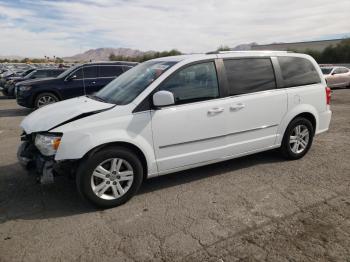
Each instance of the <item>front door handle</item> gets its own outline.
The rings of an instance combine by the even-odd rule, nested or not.
[[[233,111],[237,111],[242,109],[246,106],[242,103],[239,103],[235,105],[230,107],[230,110]]]
[[[92,84],[96,84],[95,80],[94,82],[93,80]]]
[[[216,107],[211,109],[207,112],[210,114],[216,114],[220,113],[224,111],[224,108],[218,107]]]

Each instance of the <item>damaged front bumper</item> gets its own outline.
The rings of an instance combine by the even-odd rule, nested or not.
[[[35,171],[35,175],[37,176],[37,180],[42,184],[49,184],[54,182],[54,169],[55,161],[51,158],[42,156],[38,150],[36,149],[34,145],[27,141],[23,141],[18,149],[17,156],[19,163],[25,168],[29,170],[32,169]]]
[[[75,174],[76,166],[76,161],[55,161],[53,156],[43,156],[40,152],[35,146],[33,141],[30,137],[26,136],[22,136],[21,139],[23,142],[19,147],[17,153],[17,157],[19,162],[25,169],[30,170],[35,172],[29,172],[30,174],[33,173],[36,177],[38,182],[42,184],[49,184],[54,182],[54,177],[61,175],[66,175],[71,176]]]

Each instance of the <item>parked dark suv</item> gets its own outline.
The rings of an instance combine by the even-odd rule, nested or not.
[[[47,78],[38,80],[26,81],[22,83],[18,83],[17,92],[17,103],[22,106],[30,108],[38,108],[51,103],[87,94],[90,94],[98,91],[115,78],[137,64],[132,62],[98,62],[92,63],[81,64],[70,68],[55,78]]]
[[[64,72],[66,69],[60,68],[48,68],[44,69],[36,69],[32,71],[28,74],[24,76],[18,76],[10,78],[6,83],[3,89],[3,93],[7,94],[9,96],[14,96],[15,94],[15,87],[16,83],[33,79],[37,79],[51,77],[56,77],[60,74]]]

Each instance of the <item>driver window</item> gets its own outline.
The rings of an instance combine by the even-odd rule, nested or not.
[[[160,88],[160,90],[164,90],[172,92],[174,96],[175,100],[175,104],[181,104],[212,99],[219,97],[219,91],[216,70],[214,62],[208,62],[206,63],[196,64],[187,67],[173,74]]]

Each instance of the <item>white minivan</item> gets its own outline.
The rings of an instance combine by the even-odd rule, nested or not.
[[[41,183],[52,182],[55,175],[62,173],[74,175],[79,193],[91,203],[100,207],[113,207],[123,204],[136,193],[144,179],[234,158],[276,148],[288,159],[298,159],[304,156],[311,147],[314,135],[328,130],[331,118],[330,103],[330,91],[315,60],[308,55],[285,52],[261,51],[250,51],[246,52],[222,52],[206,54],[168,57],[151,60],[138,65],[123,74],[94,95],[75,98],[43,107],[27,116],[20,125],[24,130],[21,138],[23,142],[18,151],[18,158],[25,166],[34,167]]]

